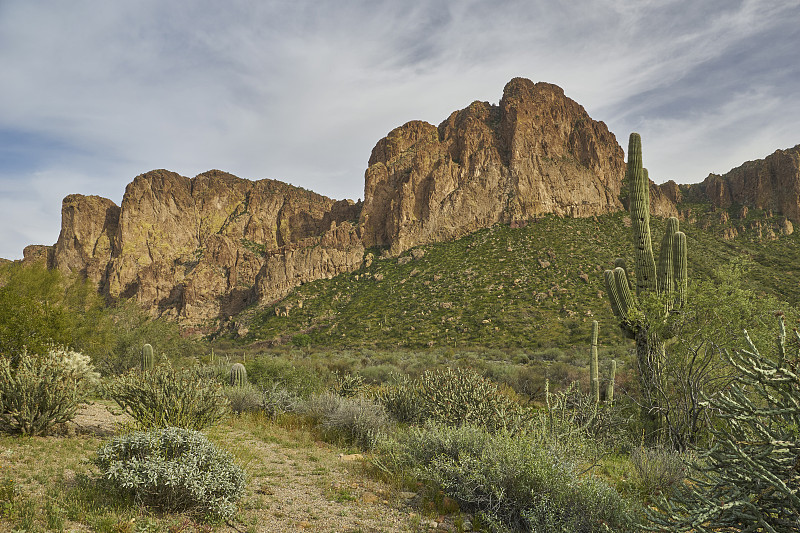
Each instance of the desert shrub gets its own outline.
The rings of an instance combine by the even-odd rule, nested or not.
[[[258,411],[263,409],[263,393],[257,388],[249,384],[242,386],[225,386],[222,391],[228,401],[231,411],[237,414]]]
[[[88,395],[98,383],[99,375],[94,370],[87,355],[62,349],[52,349],[44,355],[32,355],[24,352],[16,358],[13,365],[10,357],[0,357],[0,425],[14,432],[19,432],[26,435],[45,435],[57,424],[69,421],[73,418],[79,404],[86,399]]]
[[[691,466],[688,483],[677,488],[669,498],[661,498],[648,514],[657,531],[690,531],[698,533],[709,533],[713,531],[756,531],[786,533],[800,531],[799,462],[800,444],[800,333],[795,329],[791,346],[787,346],[785,326],[781,315],[776,354],[772,357],[762,354],[746,333],[748,348],[722,354],[736,371],[736,378],[729,388],[707,399],[706,406],[715,412],[717,421],[710,429],[715,441],[712,447],[701,452]]]
[[[279,384],[275,383],[270,386],[262,389],[262,407],[265,413],[274,419],[283,414],[295,411],[301,401],[299,397],[289,391]]]
[[[115,438],[101,446],[94,461],[101,469],[103,477],[110,486],[144,504],[168,511],[187,512],[210,519],[223,520],[231,518],[236,513],[236,503],[245,492],[245,473],[234,462],[230,455],[218,449],[201,433],[179,428],[169,427],[145,431],[137,431]]]
[[[381,442],[376,459],[377,466],[389,472],[405,471],[432,483],[458,502],[462,509],[475,513],[495,530],[511,529],[515,531],[564,532],[627,531],[630,521],[626,504],[617,492],[599,479],[588,475],[579,475],[575,465],[523,435],[501,431],[492,434],[482,428],[466,425],[456,427],[430,422],[422,427],[412,427],[397,433],[394,439]]]
[[[573,434],[582,439],[589,437],[594,443],[608,447],[621,448],[630,445],[632,437],[629,433],[634,416],[627,405],[622,402],[616,402],[612,404],[598,404],[588,395],[583,393],[578,382],[573,382],[566,388],[552,394],[549,390],[549,383],[545,382],[545,397],[546,410],[540,414],[539,426],[544,434],[562,441],[568,440],[567,435]]]
[[[412,380],[405,376],[395,376],[393,382],[382,387],[376,392],[376,398],[400,422],[419,423],[431,420],[456,426],[467,424],[479,425],[493,431],[505,428],[518,428],[524,426],[531,416],[530,411],[500,391],[496,384],[478,374],[473,370],[464,368],[452,369],[449,368],[424,372],[417,380]]]
[[[215,423],[228,412],[228,401],[223,392],[223,388],[219,383],[207,380],[199,368],[175,369],[170,364],[162,364],[146,372],[131,371],[110,381],[105,388],[106,395],[113,399],[144,429],[170,426],[193,429],[201,429]]]
[[[333,391],[340,396],[345,397],[355,397],[364,389],[364,381],[363,377],[357,374],[343,373],[338,373],[337,371]]]
[[[418,387],[416,381],[410,379],[407,374],[392,373],[389,378],[389,382],[382,385],[374,391],[374,397],[397,421],[405,423],[412,423],[417,422],[421,419],[420,408],[420,404],[418,398]]]
[[[425,372],[417,382],[417,390],[421,421],[432,420],[456,426],[467,424],[478,425],[493,431],[508,428],[518,428],[528,420],[530,413],[516,402],[500,392],[496,384],[478,374],[473,370],[464,368],[448,369]]]
[[[389,425],[389,418],[384,407],[380,404],[364,398],[346,398],[331,392],[325,392],[311,397],[305,401],[300,409],[319,423],[329,438],[341,438],[364,449],[371,449]]]
[[[642,446],[633,449],[630,455],[630,461],[633,471],[634,481],[643,495],[650,497],[657,495],[663,495],[667,496],[684,480],[686,473],[686,467],[680,454],[674,450],[662,447],[656,447],[650,448]]]
[[[325,383],[321,373],[302,365],[295,365],[292,361],[267,355],[263,355],[245,364],[249,380],[254,384],[262,388],[266,388],[278,384],[291,393],[304,398],[324,389]]]

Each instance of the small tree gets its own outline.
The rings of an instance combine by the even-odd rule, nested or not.
[[[721,424],[711,431],[717,442],[692,465],[694,473],[689,482],[669,500],[662,499],[657,510],[647,512],[652,524],[646,529],[658,531],[690,531],[701,533],[724,531],[758,531],[785,533],[800,531],[800,335],[795,329],[794,356],[788,357],[784,321],[782,315],[775,359],[763,356],[745,332],[749,348],[725,353],[726,360],[740,373],[731,387],[708,400],[707,406],[717,411]]]

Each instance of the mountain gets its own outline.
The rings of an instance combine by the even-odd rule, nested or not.
[[[365,173],[364,202],[338,201],[274,180],[245,180],[216,169],[190,178],[162,169],[139,175],[127,186],[121,206],[98,196],[69,195],[62,202],[62,230],[54,246],[27,246],[23,262],[44,261],[51,267],[88,277],[108,299],[133,298],[155,315],[174,318],[190,331],[209,332],[253,303],[272,305],[303,284],[368,267],[376,257],[394,258],[413,248],[456,239],[502,223],[518,229],[549,215],[581,219],[612,214],[623,209],[624,194],[620,195],[625,166],[622,148],[603,122],[595,121],[556,85],[515,78],[506,85],[498,106],[478,101],[452,114],[438,126],[415,120],[395,129],[375,144]],[[796,146],[693,185],[651,184],[651,212],[657,216],[676,216],[711,227],[729,222],[732,208],[739,225],[720,230],[727,239],[757,227],[760,236],[789,234],[800,215],[800,150]],[[747,218],[746,205],[758,211]]]

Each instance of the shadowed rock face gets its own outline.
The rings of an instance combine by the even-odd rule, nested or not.
[[[418,244],[452,239],[499,222],[512,223],[550,213],[566,216],[590,216],[620,209],[619,194],[624,168],[623,151],[605,125],[592,120],[581,106],[567,97],[558,86],[517,78],[507,84],[499,106],[477,101],[465,109],[454,113],[437,128],[425,122],[409,122],[379,141],[373,150],[365,177],[365,199],[361,222],[365,246],[384,245],[395,255]]]

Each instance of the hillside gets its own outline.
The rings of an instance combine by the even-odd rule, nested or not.
[[[601,322],[601,342],[609,347],[623,342],[605,295],[602,273],[619,256],[631,263],[633,252],[623,211],[591,218],[565,218],[547,216],[521,227],[499,224],[454,241],[413,248],[399,257],[369,258],[359,270],[303,285],[278,304],[252,307],[234,319],[229,328],[242,344],[272,345],[309,342],[320,347],[424,348],[473,346],[536,349],[588,344],[592,319]],[[687,233],[690,279],[709,278],[715,269],[737,258],[753,261],[748,275],[754,291],[773,294],[795,307],[800,301],[800,287],[795,280],[800,272],[800,236],[775,233],[785,220],[753,209],[746,218],[731,221],[727,210],[713,210],[709,205],[679,204],[682,211],[691,210],[693,223],[683,223],[682,230]],[[659,242],[665,220],[654,218],[654,243]],[[738,227],[736,240],[722,238]],[[380,257],[380,249],[371,249],[372,255]]]

